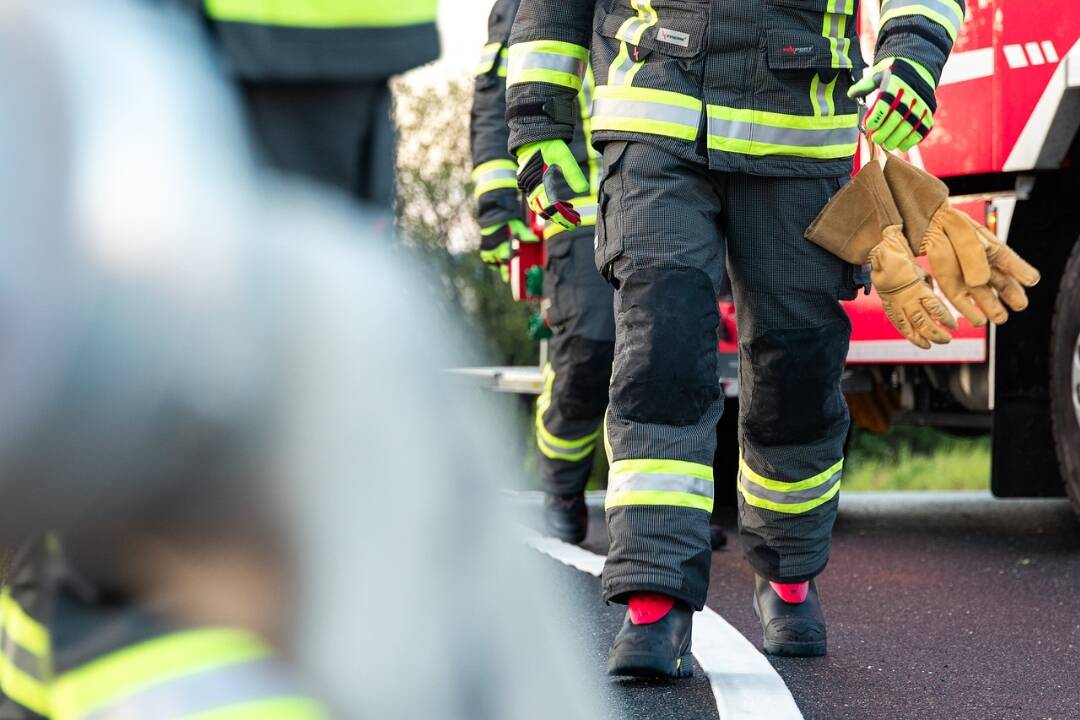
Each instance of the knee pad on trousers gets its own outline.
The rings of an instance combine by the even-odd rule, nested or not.
[[[749,386],[749,401],[742,419],[743,433],[748,439],[769,445],[808,443],[823,438],[832,426],[846,417],[847,412],[840,386],[850,335],[850,322],[845,318],[816,328],[789,330],[771,330],[748,343],[742,343],[744,389]]]
[[[560,413],[566,420],[588,420],[601,417],[607,404],[614,348],[614,342],[593,340],[577,336],[572,336],[559,343],[558,356],[554,361],[556,373],[552,392],[558,399]]]
[[[611,384],[611,401],[623,416],[637,422],[684,426],[695,424],[719,395],[717,372],[718,313],[713,284],[705,272],[695,269],[649,268],[631,273],[620,286],[616,323],[621,337],[619,365]]]

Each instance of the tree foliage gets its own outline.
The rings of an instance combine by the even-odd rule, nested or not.
[[[534,308],[513,301],[508,286],[480,261],[478,254],[479,234],[473,190],[469,144],[469,122],[473,86],[468,79],[413,77],[395,82],[395,119],[399,129],[397,218],[407,243],[423,253],[438,275],[437,295],[442,301],[444,311],[461,314],[466,325],[488,343],[480,355],[481,362],[502,365],[524,365],[536,363],[537,347],[527,336],[527,321]]]

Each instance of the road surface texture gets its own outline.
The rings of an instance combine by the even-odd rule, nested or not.
[[[850,494],[844,497],[835,530],[832,560],[818,582],[829,624],[829,656],[815,659],[771,659],[807,720],[1080,720],[1080,524],[1064,500],[997,500],[984,493]],[[706,680],[700,678],[677,690],[669,684],[613,683],[603,687],[616,717],[668,720],[717,717]],[[751,571],[735,547],[714,553],[708,605],[759,647],[760,629],[750,605]],[[586,610],[577,633],[600,665],[621,618],[621,608],[603,608],[596,578],[564,567],[558,581]],[[607,553],[600,498],[590,497],[593,516],[586,548],[601,555]],[[735,514],[732,508],[723,519],[734,542]]]

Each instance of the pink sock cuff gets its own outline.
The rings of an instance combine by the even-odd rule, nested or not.
[[[779,583],[770,581],[770,585],[776,594],[785,602],[791,604],[799,604],[805,601],[808,595],[809,587],[809,581],[797,583]]]
[[[674,598],[661,594],[643,593],[631,596],[628,601],[628,607],[632,623],[636,625],[650,624],[658,621],[668,614],[674,605]]]

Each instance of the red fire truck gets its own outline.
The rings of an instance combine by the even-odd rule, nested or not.
[[[949,184],[954,205],[988,226],[1042,271],[1042,282],[1029,291],[1030,306],[1000,327],[974,328],[963,321],[952,342],[925,352],[906,342],[888,323],[876,294],[864,295],[846,305],[854,327],[844,384],[855,426],[878,433],[893,423],[923,424],[962,434],[992,434],[992,491],[1000,497],[1059,496],[1067,492],[1080,513],[1080,117],[1080,2],[1051,3],[1046,0],[968,0],[967,17],[941,79],[934,132],[906,158]],[[721,302],[722,384],[732,405],[737,393],[737,344],[731,303]],[[498,389],[519,392],[539,391],[539,374],[535,368],[503,368],[487,373]],[[729,407],[718,433],[718,457],[736,458],[735,407]],[[861,3],[864,57],[871,57],[879,7],[871,0]]]

